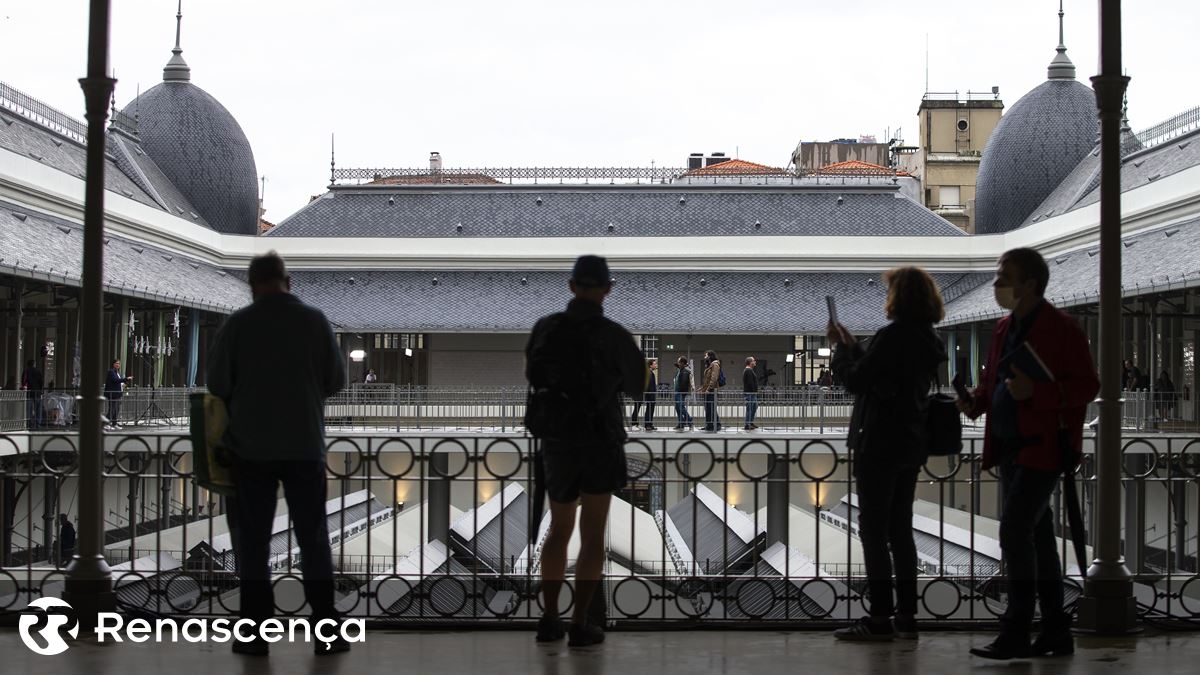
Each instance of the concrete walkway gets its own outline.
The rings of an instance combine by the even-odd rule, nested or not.
[[[989,642],[992,636],[984,633],[926,633],[919,642],[864,645],[835,642],[827,633],[760,631],[660,632],[612,632],[606,645],[573,651],[563,644],[538,645],[529,633],[502,631],[456,632],[405,632],[373,631],[349,653],[316,658],[305,645],[276,643],[269,659],[231,655],[227,644],[137,644],[103,645],[76,642],[66,654],[40,657],[24,647],[16,630],[0,630],[0,651],[4,662],[0,672],[33,675],[57,675],[61,673],[141,675],[363,675],[368,673],[438,675],[477,673],[493,675],[549,674],[554,675],[695,675],[708,674],[782,675],[794,673],[875,675],[889,673],[961,673],[968,670],[1010,673],[1194,673],[1200,648],[1200,633],[1146,634],[1126,639],[1079,638],[1074,657],[997,663],[969,657],[967,648]]]

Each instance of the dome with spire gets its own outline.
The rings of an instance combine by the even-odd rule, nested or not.
[[[163,74],[163,82],[146,91],[124,108],[123,113],[138,119],[137,127],[141,146],[214,230],[231,234],[255,235],[258,231],[259,212],[257,172],[251,147],[245,134],[236,120],[220,102],[190,81],[190,68],[183,59],[180,45],[181,7],[177,15],[176,43]]]
[[[1048,79],[1019,99],[1001,119],[986,144],[980,164],[976,187],[975,220],[977,233],[994,233],[1010,231],[1020,226],[1033,211],[1063,180],[1095,145],[1099,129],[1094,91],[1076,80],[1075,67],[1067,56],[1063,33],[1063,10],[1060,2],[1059,19],[1059,44],[1048,68]]]

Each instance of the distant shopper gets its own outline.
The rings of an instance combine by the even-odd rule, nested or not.
[[[273,616],[274,604],[269,565],[278,486],[282,484],[296,543],[300,548],[305,596],[315,621],[335,618],[333,568],[326,516],[327,484],[324,430],[324,402],[347,384],[342,354],[326,316],[290,294],[290,279],[283,260],[274,251],[251,260],[247,276],[254,302],[231,315],[216,336],[207,371],[209,391],[226,402],[230,420],[225,439],[235,454],[235,470],[238,571],[241,582],[240,615],[258,624]],[[233,641],[234,652],[266,655],[269,644],[260,638],[250,642]],[[314,649],[319,655],[349,649],[349,644],[340,638],[332,643],[314,642]]]
[[[1126,359],[1123,364],[1123,389],[1127,391],[1134,391],[1139,390],[1143,375],[1140,368],[1136,366],[1132,360]]]
[[[714,350],[708,350],[705,355],[701,392],[704,396],[705,408],[705,431],[714,432],[719,432],[722,427],[717,406],[717,392],[721,385],[722,374],[721,369],[721,364]]]
[[[675,409],[677,417],[676,431],[681,431],[687,428],[693,428],[693,418],[687,408],[687,400],[694,387],[693,374],[686,357],[680,356],[675,363],[677,371],[673,384]]]
[[[644,404],[646,410],[644,430],[649,431],[655,430],[654,422],[657,397],[657,359],[649,359],[648,364],[649,376],[646,386],[646,390],[640,399],[636,398],[631,418],[632,426],[636,428],[639,424],[639,412]]]
[[[822,369],[819,376],[818,383],[819,386],[828,388],[833,387],[834,383],[832,372],[827,369]]]
[[[104,394],[108,401],[108,422],[107,429],[116,429],[119,425],[119,415],[125,384],[134,380],[133,376],[122,376],[120,371],[121,361],[117,359],[112,362],[106,375],[104,387]]]
[[[945,347],[933,328],[944,316],[943,301],[935,280],[921,268],[905,267],[890,270],[883,276],[888,288],[884,311],[890,322],[876,333],[865,349],[841,323],[829,325],[828,336],[835,347],[831,368],[854,398],[848,439],[859,507],[859,533],[868,580],[869,616],[835,632],[836,638],[855,641],[887,641],[895,637],[916,638],[917,584],[918,560],[911,527],[917,475],[927,458],[928,438],[925,429],[928,405],[927,398],[941,363],[947,360]]]
[[[970,400],[960,401],[958,407],[973,418],[986,414],[982,470],[999,467],[1002,498],[999,539],[1006,565],[1008,604],[998,637],[990,644],[970,651],[979,657],[1002,660],[1023,657],[1074,653],[1069,614],[1064,609],[1064,591],[1050,499],[1064,471],[1072,471],[1080,461],[1085,410],[1100,388],[1086,335],[1073,318],[1043,299],[1050,273],[1044,258],[1034,249],[1020,248],[1005,252],[999,260],[993,285],[997,305],[1011,312],[995,325],[985,371]],[[1041,635],[1029,643],[1036,597],[1040,602]]]
[[[759,387],[757,375],[754,370],[757,363],[755,357],[751,356],[746,358],[743,376],[743,387],[745,402],[745,411],[744,430],[749,431],[758,428],[755,421],[758,404],[758,393]]]
[[[27,424],[30,429],[39,429],[43,424],[43,414],[42,397],[44,389],[44,377],[42,371],[38,369],[34,360],[28,360],[24,371],[21,376],[22,386],[26,393]]]
[[[66,514],[59,513],[58,518],[58,546],[59,562],[60,566],[65,567],[70,563],[75,553],[76,541],[76,531]]]
[[[1154,387],[1155,391],[1156,407],[1160,420],[1166,420],[1170,419],[1176,404],[1177,395],[1175,386],[1167,371],[1163,370],[1155,382]]]
[[[367,384],[373,384],[377,382],[377,377],[376,373],[374,369],[370,369],[365,377],[364,382]]]
[[[628,482],[624,451],[625,433],[621,396],[639,397],[646,389],[646,363],[630,332],[603,315],[603,302],[613,288],[606,259],[588,254],[576,260],[569,285],[574,297],[563,311],[543,317],[535,324],[526,347],[526,375],[531,392],[526,425],[541,444],[541,467],[550,504],[551,523],[541,554],[543,613],[535,636],[539,642],[556,641],[568,634],[570,646],[588,646],[604,640],[603,627],[588,619],[593,600],[600,585],[605,558],[604,535],[611,496]],[[581,502],[580,531],[572,619],[566,630],[558,616],[559,594],[565,579],[568,546],[576,523],[576,508]]]

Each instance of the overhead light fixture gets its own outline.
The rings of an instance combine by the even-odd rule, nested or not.
[[[824,347],[818,349],[818,356],[823,357],[829,357],[832,353],[830,348]]]
[[[793,363],[795,360],[795,355],[790,353],[786,355],[785,360],[788,363]]]
[[[365,351],[360,349],[350,351],[350,357],[352,361],[357,362],[362,362],[365,358]]]
[[[405,356],[408,357],[412,357],[413,355],[413,349],[411,348],[405,348]]]

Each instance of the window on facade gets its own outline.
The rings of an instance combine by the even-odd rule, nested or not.
[[[646,358],[658,358],[658,337],[655,335],[641,335],[638,340],[640,344],[643,353]]]
[[[940,186],[940,206],[961,205],[960,190],[960,186]]]

